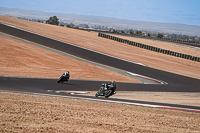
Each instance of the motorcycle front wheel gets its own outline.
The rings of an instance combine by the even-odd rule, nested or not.
[[[99,96],[98,91],[95,95],[95,97],[98,97]]]
[[[56,82],[59,83],[61,82],[61,79],[60,79]]]

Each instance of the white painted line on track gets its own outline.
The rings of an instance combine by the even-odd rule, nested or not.
[[[198,47],[194,47],[195,49],[200,50],[200,48]]]
[[[17,27],[7,24],[3,24],[10,27],[16,28]]]
[[[73,95],[69,96],[56,95],[50,94],[33,93],[29,93],[9,92],[3,91],[5,92],[0,92],[1,93],[15,94],[26,95],[31,96],[36,95],[47,96],[58,97],[67,98],[80,99],[94,101],[105,102],[112,103],[125,104],[132,105],[141,106],[155,108],[169,109],[178,110],[185,111],[200,112],[200,110],[196,109],[182,108],[177,107],[165,106],[156,105],[146,104],[138,103],[126,102],[120,101],[108,100],[91,98],[81,97],[77,97]]]
[[[189,111],[196,112],[200,112],[200,110],[193,109],[183,108],[179,108],[167,106],[162,106],[164,107],[158,107],[156,108],[169,109],[176,110]]]
[[[128,74],[141,78],[149,80],[155,82],[157,84],[167,84],[169,83],[159,80],[155,79],[145,76],[134,73],[130,72],[127,71]]]
[[[81,91],[73,91],[61,90],[57,91],[53,90],[46,90],[49,92],[61,93],[72,94],[87,94],[89,92]]]

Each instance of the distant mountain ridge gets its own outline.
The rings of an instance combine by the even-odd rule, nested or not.
[[[193,36],[199,36],[200,38],[200,26],[194,25],[179,24],[169,23],[149,22],[141,21],[125,20],[112,17],[92,16],[83,15],[55,13],[48,13],[40,11],[32,11],[20,9],[6,8],[0,7],[0,15],[15,17],[27,18],[32,19],[38,19],[45,20],[49,19],[50,16],[56,15],[59,19],[60,22],[79,24],[87,24],[90,26],[99,25],[116,28],[117,29],[125,29],[144,30],[152,32],[168,33],[173,34],[183,34]]]

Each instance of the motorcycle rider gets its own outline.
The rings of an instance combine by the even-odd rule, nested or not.
[[[63,74],[64,77],[67,81],[69,79],[70,75],[69,76],[69,71],[68,71],[64,73]]]
[[[116,90],[116,86],[115,81],[113,81],[107,84],[107,88],[113,89]]]
[[[107,98],[112,95],[116,94],[115,89],[116,91],[116,86],[115,81],[113,81],[109,83],[102,83],[102,84],[99,91],[95,94],[95,97],[101,96],[105,96],[105,98]]]
[[[115,81],[111,81],[113,82],[106,83],[104,84],[105,88],[104,86],[104,91],[108,90],[106,89],[110,89],[114,90],[114,93],[116,93],[115,90],[116,90],[116,86]]]
[[[57,82],[57,83],[61,83],[59,82],[63,83],[64,81],[68,81],[70,76],[69,73],[69,71],[66,72],[62,74],[62,75]]]

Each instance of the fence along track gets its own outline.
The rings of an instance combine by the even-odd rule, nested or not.
[[[124,39],[117,37],[109,35],[99,32],[98,35],[100,37],[106,38],[109,39],[123,43],[127,44],[141,48],[156,52],[169,55],[185,59],[194,61],[199,62],[200,62],[200,57],[198,57],[190,55],[185,54],[172,51],[164,49],[163,49],[156,47],[144,44],[139,43],[125,39]]]

